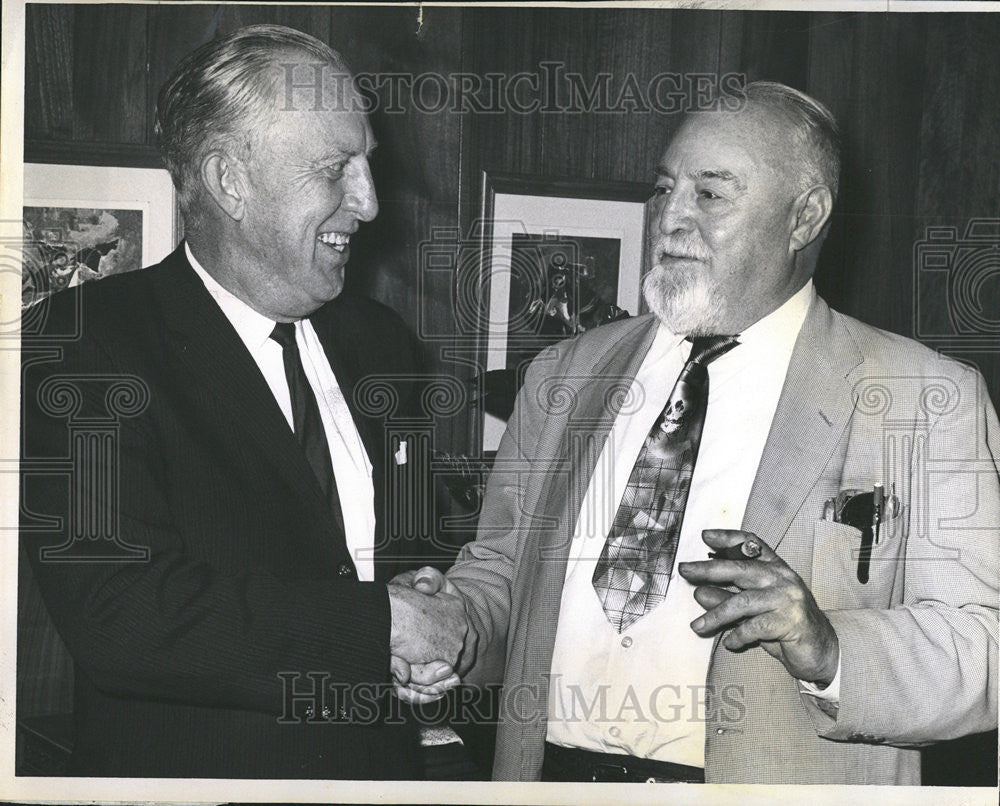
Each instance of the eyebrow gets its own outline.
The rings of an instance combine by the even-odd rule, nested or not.
[[[689,173],[688,176],[695,181],[700,180],[717,180],[733,186],[740,191],[745,191],[746,187],[745,182],[732,172],[725,169],[699,169]],[[672,172],[664,165],[657,166],[656,172],[658,177],[673,178]]]
[[[363,154],[367,159],[377,147],[378,143],[373,138],[372,142],[364,152],[358,151],[350,151],[337,147],[334,148],[329,152],[315,160],[313,164],[317,167],[322,167],[330,163],[343,159]]]
[[[688,175],[693,179],[698,180],[716,180],[732,185],[741,191],[746,189],[745,183],[738,177],[730,171],[723,169],[699,169]]]

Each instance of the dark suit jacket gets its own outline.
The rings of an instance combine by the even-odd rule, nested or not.
[[[363,376],[413,374],[414,345],[396,314],[370,300],[341,296],[311,316],[373,463],[377,525],[376,583],[359,583],[338,571],[347,558],[337,552],[334,520],[306,460],[253,359],[179,249],[157,266],[60,293],[25,321],[23,339],[22,538],[48,608],[76,664],[74,775],[394,779],[415,777],[415,732],[389,694],[390,607],[384,582],[397,573],[399,541],[386,539],[387,485],[409,469],[394,462],[385,435],[386,407],[360,410],[352,392]],[[396,388],[398,416],[410,405],[404,391]]]

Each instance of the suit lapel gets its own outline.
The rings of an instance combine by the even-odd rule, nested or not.
[[[582,372],[586,378],[580,386],[577,378],[566,379],[577,389],[576,406],[570,416],[550,424],[549,429],[561,431],[552,466],[540,495],[535,524],[527,532],[528,540],[538,539],[538,546],[527,550],[537,552],[537,562],[524,564],[529,572],[520,584],[530,586],[526,596],[514,598],[528,604],[520,612],[526,632],[523,659],[526,680],[546,679],[550,670],[569,549],[584,496],[617,413],[656,334],[656,319],[651,317],[646,321],[637,321],[635,328],[622,338],[600,344],[593,370]],[[539,708],[546,709],[548,700],[543,696],[536,702]],[[555,528],[540,525],[547,522],[556,524]],[[545,719],[539,728],[544,731]]]
[[[347,404],[373,467],[373,473],[381,470],[384,442],[381,425],[368,414],[359,410],[354,393],[357,384],[363,377],[361,366],[367,363],[364,339],[358,333],[350,334],[343,334],[335,327],[317,327],[314,321],[314,327],[319,338],[338,385]],[[354,338],[351,350],[345,348],[345,338]]]
[[[355,387],[363,380],[365,372],[362,368],[372,364],[371,352],[367,345],[365,326],[371,323],[355,322],[348,311],[340,310],[342,299],[328,309],[321,309],[323,313],[311,319],[339,387],[344,398],[372,466],[376,523],[375,536],[375,578],[377,582],[387,582],[400,570],[395,558],[400,552],[400,540],[387,540],[384,511],[387,499],[385,474],[387,469],[385,423],[360,410],[355,397]]]
[[[832,455],[855,407],[850,376],[863,359],[853,340],[823,300],[816,297],[800,331],[744,515],[743,529],[754,532],[776,548]],[[539,513],[546,518],[564,518],[564,529],[539,529],[540,559],[553,561],[540,563],[540,573],[534,577],[532,597],[547,589],[560,595],[569,545],[582,500],[616,414],[608,405],[609,391],[619,384],[625,389],[632,382],[656,334],[656,319],[651,317],[620,340],[603,345],[592,371],[592,379],[581,385],[576,408],[568,423],[556,424],[567,433],[594,435],[586,449],[564,437],[557,455],[563,458],[558,469],[569,476],[567,483],[557,483],[562,473],[551,473],[539,498]],[[555,619],[534,619],[537,629],[550,631],[554,641]]]
[[[564,528],[544,531],[542,543],[543,558],[556,557],[565,560],[568,556],[569,545],[585,494],[612,426],[656,333],[656,319],[651,317],[648,322],[643,322],[620,340],[605,344],[597,352],[597,359],[582,383],[569,381],[576,389],[576,404],[562,427],[563,436],[557,453],[566,483],[559,483],[559,474],[550,474],[546,490],[540,498],[542,512],[547,518],[558,515],[569,519],[560,521]]]
[[[774,547],[778,545],[832,455],[855,407],[850,375],[863,359],[849,333],[821,299],[815,298],[799,334],[745,512],[743,529],[757,533]],[[558,454],[570,479],[560,484],[552,472],[539,498],[539,514],[567,526],[559,529],[530,529],[526,536],[529,552],[540,551],[536,561],[522,564],[528,573],[514,583],[513,600],[527,603],[518,613],[524,635],[521,647],[521,672],[516,679],[532,682],[549,679],[569,546],[584,494],[615,417],[607,405],[607,392],[614,383],[632,382],[656,334],[656,321],[653,317],[620,340],[605,344],[593,370],[594,379],[581,387],[576,413],[567,419],[574,430],[583,432],[589,425],[594,438],[590,451],[573,451],[565,438]],[[547,692],[539,692],[533,705],[540,718],[524,725],[520,734],[522,770],[541,748],[547,724]],[[567,431],[565,420],[549,426]]]
[[[849,376],[863,359],[849,333],[821,298],[816,297],[807,315],[793,351],[783,387],[744,515],[743,529],[756,534],[776,549],[833,453],[854,409],[855,401]]]
[[[224,427],[210,428],[208,433],[227,434],[237,429],[240,439],[259,448],[261,465],[272,467],[316,517],[329,521],[330,517],[320,488],[280,409],[255,362],[236,332],[184,257],[183,245],[165,261],[171,270],[157,273],[155,293],[171,344],[166,345],[163,359],[177,361],[185,391],[193,400],[192,409],[199,417],[224,422]]]

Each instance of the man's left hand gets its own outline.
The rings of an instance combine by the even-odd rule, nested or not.
[[[443,661],[435,661],[425,664],[410,664],[397,656],[391,656],[391,665],[395,691],[400,700],[413,705],[429,704],[443,698],[449,690],[459,685],[460,679],[451,666]]]
[[[727,649],[737,652],[756,643],[782,663],[794,678],[826,687],[834,678],[839,664],[839,644],[835,630],[800,577],[762,540],[749,533],[736,530],[704,530],[703,541],[716,552],[751,540],[760,546],[760,555],[753,559],[718,559],[678,563],[678,573],[696,587],[694,599],[708,611],[690,625],[698,635],[709,636],[725,629],[733,628],[722,642]],[[723,586],[735,586],[739,592],[728,591]]]

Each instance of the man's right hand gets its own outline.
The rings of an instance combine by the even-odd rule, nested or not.
[[[434,661],[442,661],[456,668],[460,666],[460,659],[471,666],[471,659],[465,656],[474,654],[475,634],[470,635],[470,626],[462,599],[453,586],[426,583],[414,579],[420,574],[425,574],[434,569],[422,569],[416,572],[407,572],[395,578],[388,585],[392,619],[390,646],[391,654],[411,664],[424,664]]]
[[[474,663],[478,637],[475,631],[466,623],[467,629],[460,654],[457,658],[448,661],[443,655],[429,662],[409,661],[394,651],[391,659],[397,694],[403,701],[413,704],[424,704],[438,700],[450,689],[458,685],[460,681],[459,674],[464,674]],[[398,574],[390,584],[390,597],[393,585],[413,589],[428,597],[447,596],[461,600],[461,592],[442,574],[431,566]],[[395,622],[392,629],[395,636],[396,627]]]

